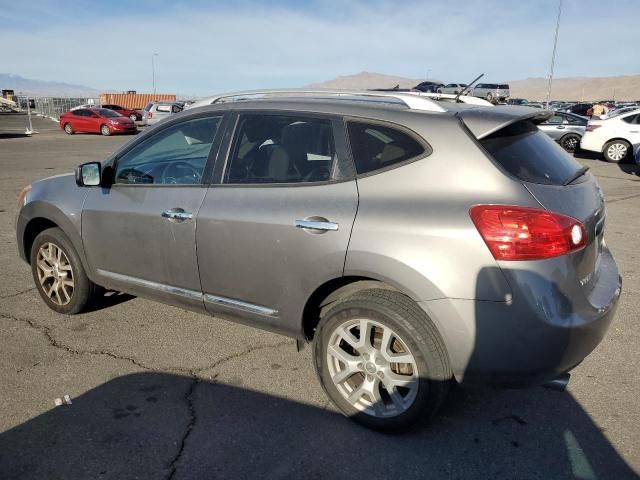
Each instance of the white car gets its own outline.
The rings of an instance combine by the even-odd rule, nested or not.
[[[437,93],[453,94],[457,94],[464,90],[467,86],[468,85],[464,84],[451,83],[437,89]]]
[[[640,144],[640,109],[605,119],[595,120],[590,120],[587,125],[585,133],[581,140],[580,147],[584,150],[602,153],[606,161],[618,163],[622,161],[632,154],[634,146]]]

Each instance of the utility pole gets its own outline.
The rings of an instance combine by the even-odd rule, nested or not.
[[[154,52],[151,58],[152,62],[152,81],[153,93],[155,96],[156,92],[156,86],[155,67],[155,57],[159,54]]]
[[[554,70],[556,52],[558,36],[561,16],[563,0],[559,0],[559,4],[557,20],[553,49],[549,76],[547,92],[546,103],[546,107],[548,110],[549,106]]]

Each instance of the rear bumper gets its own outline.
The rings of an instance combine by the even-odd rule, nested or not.
[[[596,152],[602,152],[603,148],[603,142],[597,138],[592,135],[585,134],[581,139],[580,146],[581,149],[584,150]]]
[[[455,377],[460,383],[514,385],[544,382],[572,369],[596,348],[603,338],[614,318],[621,290],[621,280],[611,254],[603,266],[597,286],[588,296],[563,291],[551,282],[524,276],[521,283],[528,285],[528,290],[516,287],[511,301],[499,302],[456,299],[443,299],[419,303],[439,329],[447,347]]]

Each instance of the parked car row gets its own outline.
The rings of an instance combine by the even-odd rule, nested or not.
[[[453,83],[445,84],[429,81],[425,81],[415,86],[412,90],[416,90],[429,93],[435,93],[458,94],[462,92],[466,95],[482,98],[492,103],[503,103],[509,98],[510,92],[508,84],[486,83],[479,83],[471,87],[463,83]]]

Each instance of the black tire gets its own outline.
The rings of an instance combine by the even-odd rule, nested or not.
[[[100,288],[89,279],[79,257],[71,242],[63,231],[57,227],[45,230],[38,235],[33,242],[30,254],[30,260],[33,278],[37,289],[47,306],[58,313],[72,315],[82,312],[96,296]],[[41,247],[52,244],[63,252],[71,267],[71,275],[67,274],[74,284],[68,303],[61,304],[52,299],[45,291],[47,284],[43,285],[39,278],[38,257]],[[66,301],[63,295],[58,295],[62,300]]]
[[[560,139],[559,143],[563,149],[569,153],[574,153],[579,150],[581,136],[577,134],[573,133],[569,133],[564,136]]]
[[[621,163],[627,160],[631,155],[631,145],[627,141],[618,139],[606,143],[603,150],[603,156],[607,162],[616,163]],[[621,157],[620,154],[623,150],[625,152]]]
[[[443,89],[442,88],[438,88],[436,91],[436,93],[442,94],[443,93]]]
[[[362,425],[376,430],[390,432],[401,431],[416,427],[431,419],[445,398],[452,380],[452,372],[444,343],[435,326],[422,309],[412,300],[399,292],[383,289],[370,289],[360,291],[329,305],[323,309],[313,343],[314,366],[322,387],[333,402],[344,414]],[[364,412],[352,405],[338,389],[331,377],[327,357],[327,350],[336,330],[346,324],[360,318],[366,318],[391,330],[407,346],[415,361],[419,378],[417,382],[417,392],[412,403],[402,413],[389,417],[377,416]],[[363,367],[362,372],[357,373],[363,381],[368,374]],[[380,392],[387,387],[377,386]]]
[[[106,124],[102,124],[100,127],[100,133],[104,136],[109,136],[111,133],[108,126]]]
[[[494,103],[494,98],[492,94],[493,93],[488,93],[486,96],[486,100],[490,102],[490,103]]]
[[[72,125],[68,123],[66,123],[63,128],[66,134],[67,133],[68,135],[72,135],[76,132],[73,129]]]

